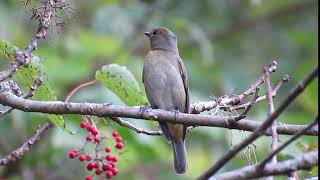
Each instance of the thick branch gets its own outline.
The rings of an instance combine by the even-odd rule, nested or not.
[[[199,177],[197,178],[199,179],[203,179],[203,180],[207,179],[213,175],[228,162],[237,154],[244,148],[255,140],[262,135],[265,130],[269,128],[269,127],[274,121],[291,103],[312,81],[313,80],[318,76],[318,67],[317,67],[313,70],[312,70],[310,74],[308,74],[306,78],[296,86],[293,90],[280,105],[255,131],[249,136],[241,142],[241,143],[234,146],[221,158],[211,167],[203,174]]]
[[[15,150],[8,155],[1,157],[0,158],[0,165],[6,165],[19,159],[30,149],[30,147],[39,141],[41,136],[51,127],[53,126],[53,122],[49,121],[47,123],[37,129],[35,134],[20,147]]]
[[[255,121],[243,119],[231,125],[228,125],[228,121],[233,120],[233,118],[196,114],[189,114],[179,113],[177,118],[175,112],[166,111],[159,109],[151,109],[143,112],[141,107],[133,107],[107,104],[85,103],[74,103],[55,101],[49,101],[51,102],[29,100],[18,97],[8,92],[0,92],[0,103],[4,105],[9,106],[28,112],[39,112],[53,114],[71,114],[92,115],[102,117],[123,117],[150,120],[156,120],[162,122],[170,122],[184,124],[188,125],[220,127],[231,129],[236,129],[248,131],[253,131],[262,124]],[[298,130],[304,127],[303,125],[280,125],[277,130],[280,134],[292,135]],[[305,135],[318,135],[318,130],[315,128],[305,133]],[[267,136],[271,133],[265,132]]]
[[[234,180],[250,179],[268,176],[273,175],[289,174],[290,172],[298,170],[308,170],[317,165],[318,163],[318,153],[317,151],[314,151],[303,154],[303,155],[290,160],[283,161],[279,162],[275,165],[270,164],[266,165],[264,169],[261,171],[257,171],[257,165],[252,165],[244,167],[240,169],[235,170],[224,173],[218,175],[213,177],[213,179]]]

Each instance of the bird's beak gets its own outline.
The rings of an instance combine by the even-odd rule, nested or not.
[[[149,32],[144,32],[144,34],[148,37],[150,37],[151,33]]]

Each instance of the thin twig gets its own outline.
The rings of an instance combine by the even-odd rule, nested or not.
[[[48,0],[43,0],[43,13],[38,18],[39,22],[35,36],[32,39],[29,45],[25,49],[24,51],[18,50],[15,53],[15,60],[12,64],[10,69],[4,72],[0,76],[0,82],[12,76],[14,72],[16,72],[19,67],[20,66],[28,64],[30,62],[29,58],[32,56],[32,52],[37,49],[39,41],[46,38],[47,31],[50,26],[51,21],[53,14],[52,10],[54,2],[55,3],[58,1]],[[32,145],[36,144],[49,128],[53,127],[53,124],[49,119],[48,122],[42,126],[37,129],[35,134],[19,148],[11,152],[10,154],[0,158],[0,165],[6,165],[15,161],[19,159],[29,150]],[[42,83],[41,77],[36,80],[34,85],[30,89],[30,91],[21,97],[22,99],[26,99],[34,95],[35,91]],[[1,116],[11,111],[13,109],[7,109]],[[1,89],[2,92],[5,89]]]
[[[260,169],[264,169],[263,168],[272,158],[273,157],[290,144],[303,134],[305,132],[313,127],[317,124],[318,124],[318,114],[317,116],[313,122],[304,128],[295,133],[292,137],[276,149],[271,152],[262,162],[261,161],[257,167]]]
[[[120,125],[128,128],[138,133],[140,133],[148,135],[162,135],[162,131],[152,131],[143,129],[135,126],[129,122],[126,121],[119,117],[110,117],[112,120]],[[96,79],[89,81],[85,83],[83,83],[74,88],[68,95],[65,100],[65,102],[68,102],[70,99],[76,92],[85,87],[87,87],[96,83]],[[91,120],[91,123],[95,125],[93,122],[92,118],[89,116],[84,116]]]
[[[200,176],[199,175],[198,179],[205,180],[212,176],[214,174],[220,169],[236,155],[240,151],[259,137],[264,134],[264,132],[274,121],[291,103],[300,93],[304,91],[304,90],[318,75],[318,67],[316,67],[316,68],[312,70],[310,74],[308,74],[306,78],[297,85],[293,90],[285,99],[275,111],[269,116],[268,117],[252,134],[245,139],[239,144],[234,146],[222,157],[211,167]]]
[[[254,83],[246,90],[241,94],[239,95],[234,96],[230,98],[222,98],[224,99],[220,100],[220,104],[222,105],[221,109],[223,109],[223,106],[225,106],[229,105],[234,106],[240,104],[246,98],[251,95],[255,93],[256,89],[257,88],[262,84],[264,83],[264,77],[263,75]],[[268,71],[268,72],[272,73],[276,71],[277,67],[277,63],[273,63],[269,66]]]
[[[230,111],[230,110],[245,109],[249,106],[251,102],[245,103],[243,103],[244,99],[255,93],[256,89],[257,88],[262,84],[264,83],[263,74],[261,77],[243,92],[239,95],[234,95],[230,97],[228,96],[219,97],[212,101],[204,102],[193,103],[190,108],[190,113],[194,114],[198,114],[204,111],[209,111],[215,108],[217,108],[225,110]],[[274,65],[269,67],[269,72],[271,73],[275,71],[277,67],[276,68],[276,64]],[[277,86],[279,89],[283,83],[282,80],[280,85],[280,82]],[[255,102],[256,103],[261,101],[259,96]],[[273,94],[275,96],[277,90],[276,88]],[[286,81],[283,82],[288,82],[288,77]]]
[[[259,92],[260,88],[258,86],[255,91],[255,94],[253,98],[246,109],[245,110],[241,115],[238,116],[241,117],[245,117],[246,115],[251,109],[255,103],[257,98],[259,97]],[[242,119],[240,118],[235,118],[234,122],[229,123],[231,124],[231,125],[236,122]]]
[[[65,100],[65,102],[69,102],[70,98],[78,91],[83,88],[94,84],[96,83],[96,82],[95,78],[94,80],[89,81],[81,84],[74,88],[68,95]]]
[[[22,65],[28,64],[30,62],[29,59],[31,56],[33,51],[37,49],[39,41],[42,39],[45,39],[47,32],[47,30],[50,26],[52,15],[53,15],[52,8],[54,2],[51,0],[46,0],[42,3],[45,3],[43,7],[44,11],[41,15],[39,19],[38,18],[39,22],[35,36],[34,36],[29,44],[24,51],[18,50],[15,53],[15,61],[12,63],[11,68],[1,73],[0,77],[0,81],[2,81],[10,77],[16,72],[18,68]]]
[[[163,134],[162,131],[152,131],[143,129],[135,126],[129,122],[122,119],[123,118],[117,117],[110,117],[112,120],[120,125],[128,128],[138,133],[140,133],[148,135],[161,135]]]
[[[303,170],[310,170],[310,169],[318,164],[318,150],[314,151],[308,152],[302,155],[292,159],[284,161],[281,161],[275,165],[267,164],[263,170],[261,171],[257,171],[257,166],[259,165],[252,165],[246,166],[242,168],[219,174],[213,177],[212,179],[221,180],[221,179],[226,180],[244,180],[257,178],[269,176],[274,175],[286,175],[292,172],[292,171]]]
[[[283,84],[289,81],[289,75],[287,74],[285,74],[282,78],[277,84],[275,88],[273,89],[272,93],[272,97],[275,97],[278,91]],[[250,105],[250,102],[246,102],[248,103],[241,104],[234,106],[230,107],[230,110],[234,110],[245,109]],[[267,96],[265,95],[261,96],[260,96],[256,99],[255,103],[257,103],[267,99]]]
[[[31,86],[29,91],[25,94],[21,96],[21,98],[26,99],[33,96],[36,90],[42,83],[43,82],[41,78],[37,78],[39,79],[36,79],[33,85]],[[0,117],[2,117],[7,114],[11,112],[14,108],[12,107],[7,107],[9,108],[4,109],[6,110],[0,111]]]
[[[1,72],[0,77],[0,82],[1,82],[11,77],[12,77],[12,75],[16,72],[18,68],[21,64],[16,62],[14,62],[13,64],[12,62],[11,68],[7,70]]]
[[[29,150],[32,145],[36,144],[47,130],[53,126],[53,122],[49,121],[47,123],[37,129],[35,134],[20,147],[13,151],[9,154],[2,157],[0,157],[0,165],[6,165],[19,159]]]
[[[266,93],[268,105],[268,116],[270,116],[274,111],[274,106],[272,94],[273,90],[270,80],[270,74],[268,70],[268,66],[266,67],[265,67],[263,71],[265,84],[266,84],[267,89]],[[278,139],[278,135],[276,130],[277,126],[277,123],[275,119],[271,125],[271,131],[272,137],[271,148],[273,152],[277,147]],[[275,154],[272,159],[272,165],[276,165],[277,161],[277,157]],[[273,178],[272,176],[265,178],[268,180],[273,180]]]

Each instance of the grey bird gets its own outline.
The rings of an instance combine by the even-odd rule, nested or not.
[[[154,28],[151,32],[145,32],[145,35],[149,38],[151,49],[148,53],[144,65],[142,78],[144,83],[146,94],[152,108],[164,109],[165,110],[178,112],[189,113],[190,106],[189,99],[189,90],[187,73],[183,62],[180,57],[177,45],[177,38],[174,33],[167,29],[162,27]],[[165,137],[168,141],[172,143],[174,160],[174,167],[176,172],[180,174],[186,172],[187,166],[185,144],[185,139],[187,131],[187,126],[179,124],[167,123],[159,123]]]

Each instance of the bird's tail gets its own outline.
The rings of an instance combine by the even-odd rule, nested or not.
[[[185,173],[187,168],[186,153],[184,141],[182,138],[178,141],[180,142],[176,142],[172,141],[173,148],[174,162],[175,171],[179,174],[181,174]]]

